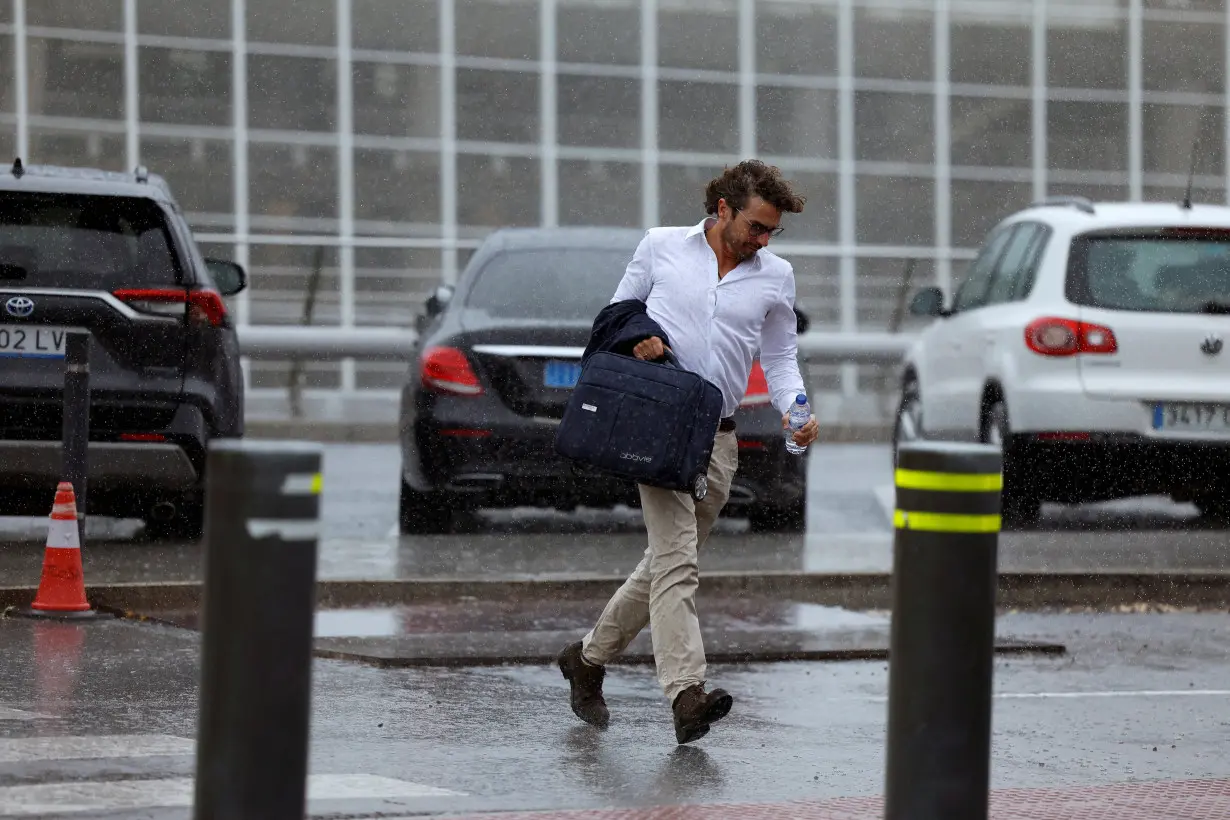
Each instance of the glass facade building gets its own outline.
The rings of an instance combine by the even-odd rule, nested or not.
[[[233,306],[241,323],[299,323],[308,285],[318,268],[317,324],[410,325],[432,286],[452,278],[483,234],[498,226],[691,224],[702,217],[702,186],[725,165],[752,154],[779,165],[800,184],[810,203],[775,243],[797,268],[800,302],[819,330],[882,330],[893,324],[907,267],[915,284],[952,282],[987,229],[1003,215],[1045,195],[1179,199],[1195,152],[1195,197],[1220,203],[1226,199],[1227,8],[1221,0],[289,0],[0,0],[0,152],[26,161],[129,169],[140,163],[169,179],[207,251],[248,263],[254,286]],[[404,374],[403,366],[349,363],[308,367],[309,383],[321,389],[390,389]],[[848,367],[813,367],[822,389],[851,398],[878,375]],[[255,389],[284,385],[286,366],[253,361],[249,375]]]

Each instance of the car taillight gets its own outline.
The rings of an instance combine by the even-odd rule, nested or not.
[[[474,396],[482,393],[483,389],[477,376],[462,351],[451,347],[431,347],[422,356],[420,367],[421,379],[424,386],[438,392],[467,396]]]
[[[1025,329],[1025,343],[1030,350],[1043,356],[1068,356],[1080,354],[1112,354],[1117,352],[1117,344],[1113,331],[1108,327],[1064,318],[1046,317],[1031,322]]]
[[[744,407],[757,406],[768,404],[771,399],[765,375],[759,361],[755,361],[751,369],[746,391],[740,406]]]
[[[171,317],[181,317],[187,310],[187,318],[193,323],[218,327],[224,323],[226,316],[226,307],[220,295],[211,291],[164,288],[140,289],[118,289],[112,294],[140,312]]]

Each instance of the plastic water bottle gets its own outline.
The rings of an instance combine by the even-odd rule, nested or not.
[[[805,452],[806,446],[797,444],[793,439],[793,434],[804,426],[810,421],[812,412],[805,394],[798,394],[789,411],[787,428],[784,432],[785,446],[789,453],[797,455]]]

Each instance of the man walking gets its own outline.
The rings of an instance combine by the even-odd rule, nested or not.
[[[775,405],[785,419],[792,401],[804,388],[797,360],[794,274],[791,264],[765,249],[771,237],[780,234],[782,214],[802,212],[805,200],[781,176],[778,168],[747,159],[710,181],[705,190],[706,219],[694,226],[650,228],[638,246],[611,303],[637,299],[666,336],[681,368],[703,375],[722,390],[724,407],[708,471],[708,494],[698,503],[689,494],[638,485],[649,544],[643,559],[606,606],[591,632],[559,653],[558,665],[571,686],[571,709],[581,720],[603,729],[610,723],[602,690],[605,668],[650,622],[658,679],[672,708],[677,741],[682,744],[699,739],[730,710],[734,699],[721,688],[706,693],[706,663],[695,604],[698,581],[698,553],[728,497],[739,458],[732,415],[742,401],[757,349]],[[658,359],[664,354],[664,341],[656,336],[638,341],[632,352],[638,359]],[[818,434],[815,417],[793,437],[801,444],[810,444]]]

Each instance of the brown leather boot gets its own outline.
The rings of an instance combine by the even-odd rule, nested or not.
[[[711,724],[726,716],[733,705],[733,697],[723,689],[716,689],[706,694],[703,684],[696,684],[680,693],[672,705],[677,742],[682,745],[699,739],[708,733]]]
[[[582,721],[602,729],[608,728],[609,720],[609,712],[602,693],[602,686],[605,674],[605,666],[590,665],[582,659],[582,642],[578,641],[564,648],[558,656],[558,664],[564,678],[570,682],[571,688],[570,702],[572,710]]]

